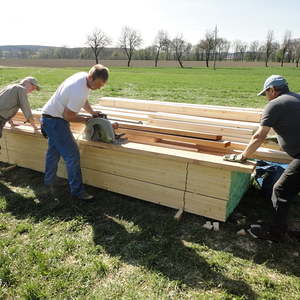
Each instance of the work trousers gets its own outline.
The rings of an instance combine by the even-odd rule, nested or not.
[[[48,149],[46,155],[46,161],[44,183],[48,185],[53,184],[56,177],[57,170],[60,157],[62,156],[65,162],[67,170],[68,176],[68,181],[70,188],[71,194],[78,197],[84,192],[84,187],[82,181],[82,176],[80,166],[80,155],[79,150],[72,133],[70,129],[69,123],[63,119],[58,118],[54,118],[42,117],[41,121],[43,130],[45,131],[48,137]]]
[[[284,231],[287,230],[287,220],[289,207],[291,202],[297,195],[300,191],[300,158],[294,158],[288,167],[283,173],[273,187],[272,199],[274,211],[273,225],[279,229]]]

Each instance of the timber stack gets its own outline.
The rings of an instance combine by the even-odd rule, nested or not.
[[[249,186],[250,176],[256,166],[252,161],[244,164],[223,161],[222,155],[242,151],[259,125],[261,110],[257,109],[203,105],[106,97],[100,100],[93,108],[107,114],[109,120],[118,122],[117,134],[125,133],[129,143],[121,145],[107,144],[83,139],[84,124],[71,123],[71,129],[80,149],[81,155],[81,165],[84,183],[118,193],[200,215],[224,222],[237,205]],[[23,114],[19,111],[13,120],[21,125],[12,129],[8,124],[4,129],[3,136],[0,140],[1,148],[0,157],[1,161],[42,172],[44,171],[44,159],[48,141],[39,134],[34,134],[31,126],[25,125]],[[265,144],[254,154],[253,158],[286,163],[292,159],[274,145]],[[60,161],[58,176],[66,177],[65,165]],[[39,121],[40,111],[34,111],[35,118]]]

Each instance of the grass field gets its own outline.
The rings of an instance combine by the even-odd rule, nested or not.
[[[238,230],[260,219],[268,222],[270,206],[263,198],[255,186],[249,190],[228,222],[221,224],[219,233],[202,228],[206,218],[185,213],[180,223],[174,220],[175,210],[95,188],[88,187],[88,191],[96,196],[96,201],[87,204],[71,200],[66,187],[60,188],[59,203],[50,199],[42,184],[42,173],[20,168],[1,173],[0,180],[0,299],[183,299],[300,299],[300,273],[299,242],[292,240],[284,244],[276,244],[235,235]],[[272,74],[283,74],[288,80],[292,90],[300,92],[299,70],[274,68],[222,69],[215,70],[191,69],[112,68],[110,81],[104,90],[91,93],[91,102],[95,103],[102,95],[132,98],[251,107],[264,107],[265,99],[256,96],[266,77]],[[36,76],[43,87],[41,91],[30,96],[32,106],[36,108],[43,105],[63,79],[81,69],[19,68],[0,69],[0,87],[28,75]],[[295,203],[291,209],[293,219],[300,217],[300,208]]]

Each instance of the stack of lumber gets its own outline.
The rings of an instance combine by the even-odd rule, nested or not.
[[[251,174],[255,167],[254,163],[241,164],[223,161],[222,155],[242,150],[258,126],[261,111],[256,109],[235,108],[154,101],[113,98],[103,98],[93,108],[107,114],[112,122],[117,121],[119,125],[116,133],[125,133],[129,142],[122,145],[115,145],[85,140],[82,136],[85,124],[71,123],[71,129],[81,151],[81,164],[84,183],[144,200],[218,220],[225,221],[237,205],[248,187]],[[48,141],[39,134],[34,134],[31,127],[24,123],[24,116],[20,112],[14,117],[14,122],[22,125],[15,128],[5,127],[3,137],[0,141],[0,160],[39,171],[44,172],[44,159]],[[290,159],[283,152],[261,147],[255,156],[261,158],[276,161],[286,161]],[[66,177],[66,172],[63,161],[59,166],[59,176]],[[38,121],[41,113],[35,110],[34,115]]]
[[[209,147],[212,152],[217,152],[221,154],[240,152],[245,149],[253,134],[257,130],[261,116],[262,111],[259,109],[218,106],[202,105],[156,101],[128,99],[109,97],[103,97],[99,102],[94,108],[105,112],[110,119],[124,118],[143,122],[144,126],[161,128],[168,130],[176,129],[186,131],[190,133],[197,132],[222,136],[222,140],[226,142],[227,147]],[[292,160],[285,152],[281,151],[278,145],[265,143],[250,158],[261,159],[276,162],[287,163]],[[209,150],[206,146],[201,146],[204,151]],[[134,141],[138,142],[137,136]],[[144,137],[143,141],[145,144],[146,140]],[[136,117],[140,115],[140,120]],[[197,147],[199,152],[201,148]]]

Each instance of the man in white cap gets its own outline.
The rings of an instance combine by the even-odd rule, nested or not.
[[[0,137],[2,137],[2,130],[8,120],[11,126],[15,126],[12,119],[20,108],[25,116],[26,121],[28,121],[34,129],[35,133],[38,129],[35,124],[33,116],[31,110],[27,95],[35,90],[40,90],[38,82],[34,77],[26,77],[16,84],[11,84],[0,90]]]
[[[281,75],[272,75],[265,81],[263,89],[257,96],[265,95],[269,102],[264,109],[259,127],[246,148],[241,154],[224,157],[224,159],[241,162],[247,159],[263,142],[272,127],[276,133],[280,147],[293,158],[287,169],[283,173],[273,187],[272,199],[274,211],[273,221],[269,226],[257,227],[253,227],[248,230],[252,237],[275,241],[283,241],[287,230],[287,223],[288,211],[290,203],[297,195],[300,191],[300,99],[300,95],[295,93],[290,92],[287,81]]]
[[[267,136],[272,127],[276,133],[279,144],[284,151],[290,155],[293,159],[287,168],[278,180],[273,187],[272,199],[274,211],[273,221],[270,226],[260,227],[253,227],[248,231],[253,237],[258,238],[276,241],[282,241],[287,231],[287,223],[288,211],[290,203],[297,195],[300,191],[300,99],[300,95],[295,93],[290,92],[286,79],[279,75],[273,75],[266,79],[263,89],[257,96],[264,95],[269,102],[264,109],[259,127],[246,148],[241,154],[224,157],[224,159],[241,162],[244,161],[259,148]]]

